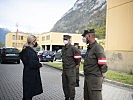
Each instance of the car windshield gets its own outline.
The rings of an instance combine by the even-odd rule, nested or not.
[[[60,53],[61,52],[62,52],[61,48],[60,50],[56,51]]]
[[[19,50],[15,48],[6,48],[2,50],[6,53],[19,53]]]
[[[81,50],[81,54],[85,54],[87,51],[88,50]]]
[[[51,51],[46,51],[42,54],[49,54],[53,55],[53,52]]]

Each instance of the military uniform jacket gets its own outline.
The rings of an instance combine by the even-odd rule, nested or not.
[[[75,47],[70,44],[71,45],[65,45],[62,49],[62,55],[63,69],[63,70],[67,69],[66,70],[68,69],[75,68],[77,64],[78,65],[80,63],[81,55],[79,50]]]
[[[101,77],[102,75],[102,69],[101,71],[102,67],[102,66],[106,65],[106,59],[103,47],[96,42],[88,46],[84,61],[84,72],[85,76],[97,76]]]

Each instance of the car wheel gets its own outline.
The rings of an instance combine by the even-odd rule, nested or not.
[[[0,59],[0,63],[2,63],[2,59]]]
[[[43,62],[42,61],[39,57],[39,62]]]
[[[5,60],[4,62],[1,58],[1,64],[4,64],[5,62]]]
[[[17,64],[20,64],[20,60],[19,61],[18,59]]]

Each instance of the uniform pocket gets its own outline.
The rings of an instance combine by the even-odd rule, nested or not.
[[[91,87],[92,85],[91,90],[102,90],[102,86],[103,78],[101,77],[93,77],[91,80]]]
[[[97,63],[97,59],[95,55],[89,55],[85,58],[84,63],[86,65],[95,65]]]
[[[90,55],[92,56],[87,56],[92,59],[96,59],[96,56],[94,55]]]

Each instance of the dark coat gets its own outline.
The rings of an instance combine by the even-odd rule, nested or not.
[[[39,60],[35,51],[30,47],[26,47],[25,50],[24,48],[20,54],[20,57],[24,65],[23,74],[23,97],[32,97],[36,95],[41,94],[43,92],[41,79],[40,74],[40,70],[39,70],[42,65],[43,64],[39,63]]]

